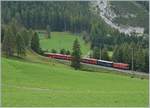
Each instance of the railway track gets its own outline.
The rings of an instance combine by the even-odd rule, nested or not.
[[[108,67],[97,65],[92,64],[80,63],[84,66],[93,68],[102,69],[106,69],[112,71],[116,71],[120,73],[129,74],[127,75],[131,75],[135,76],[133,75],[138,76],[146,78],[149,78],[149,74],[148,73],[133,71],[129,70],[115,69],[117,68]],[[55,59],[56,60],[62,63],[67,64],[69,65],[70,63],[71,62],[67,60]]]
[[[134,75],[135,74],[139,75],[148,76],[149,74],[141,72],[133,71],[129,70],[125,70],[119,69],[108,67],[98,65],[94,65],[90,64],[80,63],[88,66],[96,67],[97,68],[101,68],[105,69],[112,70],[116,71],[130,74]]]

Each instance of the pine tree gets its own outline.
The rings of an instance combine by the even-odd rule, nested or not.
[[[31,30],[33,29],[29,29],[28,33],[29,37],[29,49],[31,46],[31,41],[34,34],[35,33]]]
[[[40,49],[39,40],[38,34],[35,32],[31,40],[31,49],[34,51],[38,53],[40,53]]]
[[[123,59],[124,63],[132,64],[131,63],[132,55],[131,51],[132,53],[132,49],[130,45],[131,44],[126,43],[122,45],[124,46],[122,48],[123,54]]]
[[[135,69],[140,71],[144,70],[145,66],[144,68],[145,64],[145,59],[144,52],[139,46],[138,50],[137,48],[135,54],[134,52],[135,58],[134,56],[135,62],[134,61]]]
[[[25,29],[23,29],[21,33],[24,40],[24,41],[26,48],[29,48],[30,41],[30,37],[28,36],[30,36],[29,32]]]
[[[82,32],[82,37],[86,44],[87,42],[88,44],[89,38],[89,34],[85,31]]]
[[[98,47],[94,47],[93,52],[93,58],[98,59],[100,58],[100,49]]]
[[[106,48],[103,48],[102,51],[101,55],[102,54],[101,56],[103,60],[109,60],[108,52]]]
[[[16,47],[17,55],[20,56],[25,56],[25,43],[23,37],[19,34],[21,33],[17,33],[16,40]]]
[[[145,52],[145,66],[144,71],[148,73],[149,71],[149,49],[147,49],[149,48],[145,49],[144,54]]]
[[[13,40],[13,34],[10,28],[11,27],[9,27],[5,29],[5,34],[4,39],[2,45],[2,50],[6,55],[7,56],[12,56],[14,52],[14,46],[13,48],[14,44],[13,42],[14,38]]]
[[[3,42],[5,30],[5,28],[2,24],[1,31],[1,44]]]
[[[78,39],[76,39],[73,44],[73,48],[72,57],[71,66],[75,68],[75,69],[79,69],[80,67],[80,62],[81,56],[80,45],[78,41]]]
[[[123,62],[123,55],[122,46],[116,46],[114,50],[113,56],[113,60],[117,62]]]

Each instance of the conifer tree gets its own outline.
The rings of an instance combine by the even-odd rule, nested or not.
[[[100,49],[98,47],[94,47],[93,52],[93,58],[98,59],[100,58]]]
[[[1,29],[1,44],[3,42],[4,36],[5,28],[2,24]]]
[[[13,34],[10,28],[11,27],[7,27],[6,26],[4,39],[2,45],[2,50],[6,55],[7,56],[12,56],[14,52],[14,46],[13,48],[14,44],[13,41],[14,43],[13,39],[14,41],[13,36]]]
[[[16,40],[16,47],[17,55],[20,56],[25,56],[25,43],[23,37],[19,34],[21,33],[17,33]]]
[[[38,53],[40,53],[40,49],[39,40],[38,34],[35,32],[31,40],[31,49],[34,51]]]
[[[144,71],[148,73],[149,71],[149,52],[148,47],[147,50],[146,48],[144,52],[145,54],[145,66]]]
[[[31,46],[31,41],[34,34],[35,33],[31,30],[33,29],[29,29],[28,33],[29,37],[29,49]]]
[[[81,56],[80,45],[78,41],[78,39],[76,39],[73,44],[73,48],[72,57],[71,66],[75,68],[75,69],[79,69],[80,67],[80,62]]]
[[[134,55],[135,55],[134,59],[135,63],[134,61],[135,69],[140,71],[144,70],[145,66],[144,68],[145,64],[145,60],[144,51],[139,47],[140,48],[136,49],[136,51]]]
[[[101,56],[103,60],[109,60],[109,58],[108,53],[106,48],[103,48],[102,51],[101,55],[102,54]]]
[[[29,48],[30,39],[30,35],[28,31],[25,29],[23,29],[21,33],[24,40],[24,41],[26,48]]]

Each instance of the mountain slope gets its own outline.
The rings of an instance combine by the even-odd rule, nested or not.
[[[148,12],[145,8],[138,4],[134,1],[121,1],[123,2],[119,1],[116,2],[112,1],[114,2],[110,2],[112,6],[111,7],[115,12],[117,15],[117,16],[114,20],[114,22],[119,23],[125,25],[129,25],[134,27],[139,26],[137,27],[142,27],[147,28],[148,26]]]
[[[107,24],[114,28],[120,30],[118,31],[123,32],[127,34],[132,34],[130,33],[135,32],[139,34],[148,33],[148,29],[149,25],[148,23],[149,19],[148,10],[144,7],[138,3],[134,1],[110,1],[100,0],[96,2],[93,2],[94,6],[97,8],[96,10],[99,14],[104,20]],[[147,2],[146,2],[147,4],[149,3]]]

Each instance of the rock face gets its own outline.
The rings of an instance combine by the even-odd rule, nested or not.
[[[141,35],[144,33],[144,28],[142,27],[135,27],[123,25],[119,25],[119,24],[113,22],[113,19],[117,17],[116,13],[110,8],[110,4],[109,1],[105,0],[96,0],[98,1],[91,2],[91,6],[94,7],[96,7],[96,10],[95,10],[105,22],[113,28],[117,29],[119,32],[124,33],[130,35],[133,33],[135,33],[140,36]],[[136,15],[132,14],[127,14],[122,17],[136,17]]]

